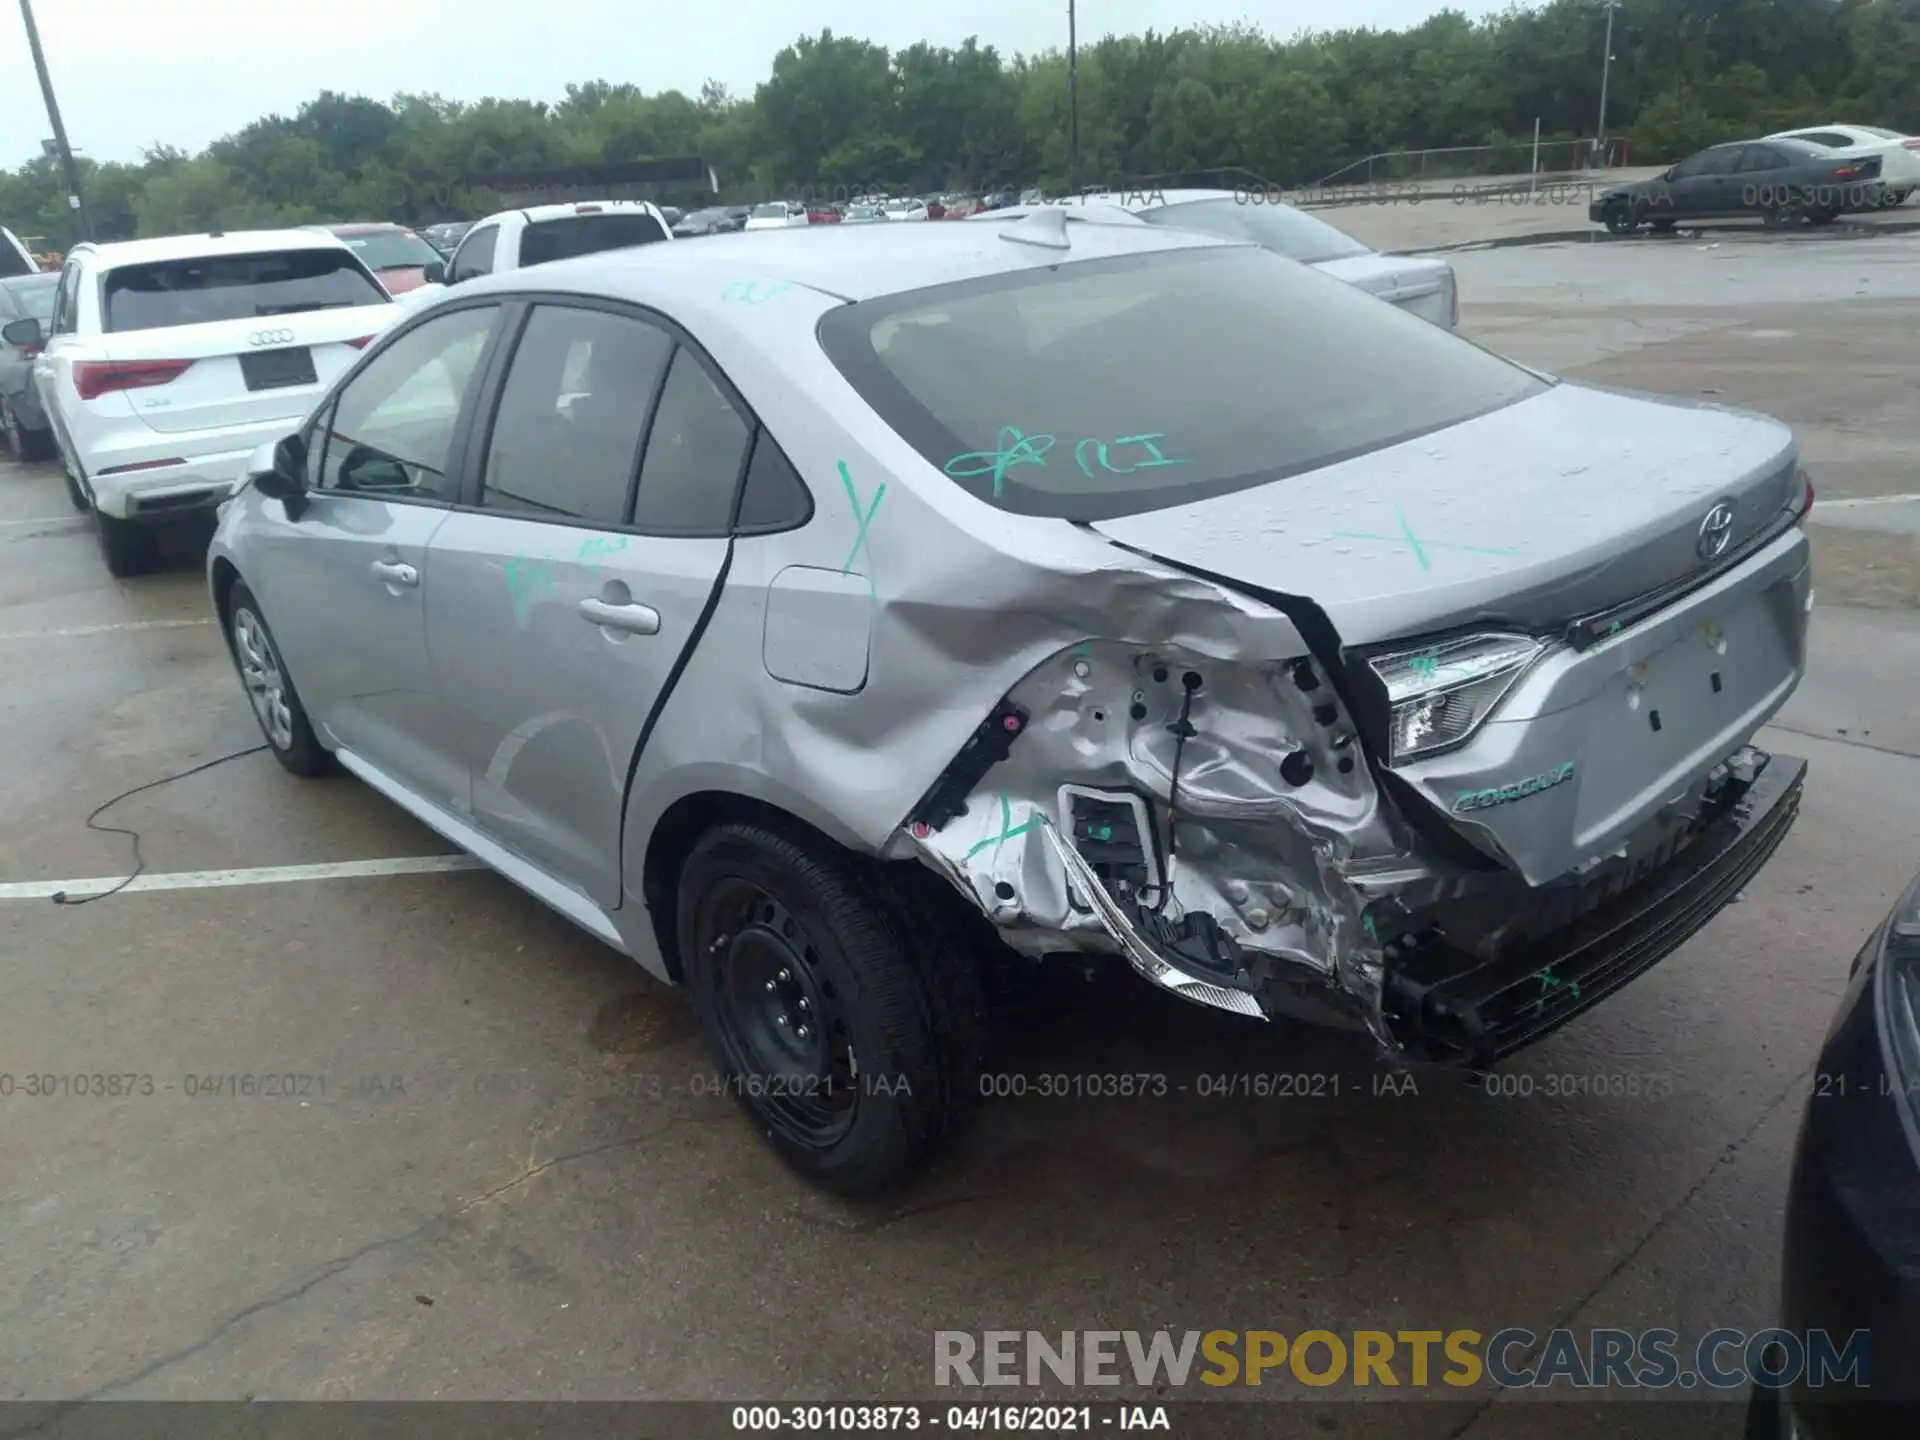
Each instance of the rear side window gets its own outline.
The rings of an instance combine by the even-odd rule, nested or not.
[[[520,238],[521,265],[528,266],[667,239],[667,230],[650,214],[643,212],[613,212],[562,217],[528,224]]]
[[[113,333],[394,303],[344,247],[180,259],[115,267],[104,276],[104,330]]]
[[[649,430],[633,521],[636,528],[663,535],[721,535],[727,532],[750,435],[750,426],[694,356],[684,347],[676,351]]]
[[[1542,393],[1549,383],[1450,332],[1320,272],[1259,248],[1232,246],[1060,264],[837,307],[822,320],[818,337],[831,360],[887,424],[966,491],[1005,511],[1086,521],[1155,510],[1266,483],[1383,448]]]
[[[673,346],[666,333],[638,319],[595,310],[544,305],[535,307],[515,350],[492,430],[481,501],[484,508],[613,527],[624,520],[647,410]]]

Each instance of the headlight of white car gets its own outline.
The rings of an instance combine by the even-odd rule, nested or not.
[[[1485,634],[1372,657],[1369,662],[1387,690],[1391,706],[1391,760],[1396,763],[1434,754],[1460,744],[1472,735],[1524,671],[1546,649],[1543,643],[1525,635]]]

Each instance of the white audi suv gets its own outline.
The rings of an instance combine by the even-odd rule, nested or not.
[[[36,319],[17,320],[2,332],[9,343],[38,347],[33,376],[65,467],[75,508],[96,513],[105,563],[116,577],[140,573],[153,564],[156,526],[214,508],[243,481],[252,451],[298,424],[368,342],[403,312],[347,245],[331,234],[288,230],[202,234],[73,247],[66,258],[46,334]]]

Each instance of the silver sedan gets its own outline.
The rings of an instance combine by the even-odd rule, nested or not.
[[[1369,1035],[1384,1055],[1484,1066],[1548,1033],[1669,953],[1754,877],[1794,819],[1805,764],[1750,744],[1802,675],[1809,596],[1805,482],[1790,433],[1766,418],[1554,382],[1264,248],[1153,226],[1068,225],[1057,210],[1001,224],[806,230],[601,254],[463,284],[379,337],[300,431],[263,454],[223,516],[209,556],[210,595],[263,730],[284,766],[303,776],[343,767],[662,980],[686,985],[729,1086],[784,1159],[823,1186],[856,1193],[900,1183],[960,1121],[980,1085],[984,959],[1110,956],[1173,995],[1245,1017],[1305,1016]]]

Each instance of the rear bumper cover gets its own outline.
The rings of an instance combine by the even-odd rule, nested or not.
[[[1593,908],[1563,930],[1527,941],[1488,961],[1449,947],[1443,939],[1413,947],[1407,956],[1388,962],[1383,994],[1385,1019],[1398,1042],[1415,1058],[1486,1065],[1533,1044],[1653,966],[1706,925],[1756,875],[1784,839],[1797,816],[1807,765],[1797,757],[1773,755],[1750,783],[1723,797],[1690,835],[1687,844],[1658,868]]]

